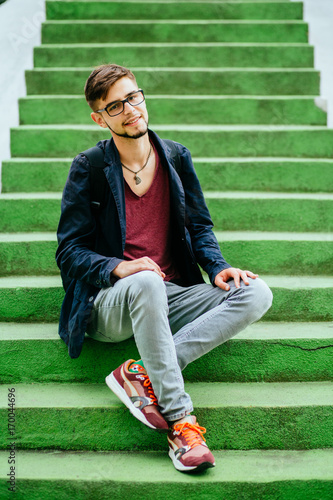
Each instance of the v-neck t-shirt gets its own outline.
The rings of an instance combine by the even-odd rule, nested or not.
[[[124,254],[125,260],[133,260],[144,257],[149,257],[160,266],[161,270],[166,274],[165,281],[171,281],[179,278],[179,274],[173,263],[171,256],[170,239],[171,226],[170,209],[170,193],[168,171],[162,167],[157,151],[153,145],[156,161],[154,177],[151,185],[146,193],[140,196],[133,192],[125,180],[126,231],[126,238]]]

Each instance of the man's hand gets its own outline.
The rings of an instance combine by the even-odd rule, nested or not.
[[[148,257],[144,257],[142,258],[129,261],[123,261],[115,267],[111,274],[119,278],[123,278],[141,271],[148,270],[155,272],[163,279],[165,278],[165,274],[157,264],[153,260]]]
[[[236,288],[240,288],[240,282],[241,278],[244,281],[245,285],[249,285],[248,277],[255,279],[258,277],[258,274],[254,274],[250,271],[244,271],[238,268],[227,268],[217,274],[214,280],[214,284],[218,287],[224,290],[228,291],[231,287],[226,283],[230,279],[234,279],[235,284]]]

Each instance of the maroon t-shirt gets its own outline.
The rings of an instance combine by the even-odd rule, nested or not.
[[[162,166],[157,152],[154,146],[153,147],[156,159],[156,166],[153,181],[149,189],[144,195],[140,196],[136,195],[125,181],[126,229],[126,238],[124,256],[125,260],[132,260],[147,256],[157,263],[166,275],[165,281],[170,281],[179,278],[179,274],[176,269],[172,261],[170,246],[170,196],[168,172]]]

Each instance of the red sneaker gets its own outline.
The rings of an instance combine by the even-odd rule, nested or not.
[[[129,409],[132,414],[139,420],[150,428],[159,430],[168,431],[169,426],[159,410],[157,399],[155,395],[149,378],[146,371],[141,365],[135,364],[131,367],[137,371],[134,373],[128,370],[129,366],[136,361],[132,359],[125,362],[107,376],[105,380],[108,386]]]
[[[176,469],[183,472],[198,472],[215,466],[215,460],[213,455],[208,448],[205,442],[203,435],[206,431],[205,427],[200,427],[197,423],[195,416],[189,415],[174,424],[171,428],[168,435],[169,448],[169,455]]]

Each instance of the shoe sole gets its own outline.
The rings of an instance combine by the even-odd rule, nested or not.
[[[154,426],[149,422],[141,411],[135,407],[126,392],[121,386],[113,375],[112,373],[106,377],[105,381],[108,386],[114,393],[127,407],[135,418],[136,418],[144,424],[152,429],[160,431],[164,431],[164,429],[160,429]]]
[[[182,472],[195,473],[202,472],[206,469],[215,467],[215,461],[214,463],[208,462],[204,462],[196,466],[187,466],[183,465],[180,461],[175,458],[174,452],[173,452],[170,447],[169,452],[169,456],[171,459],[175,468],[179,471]]]

